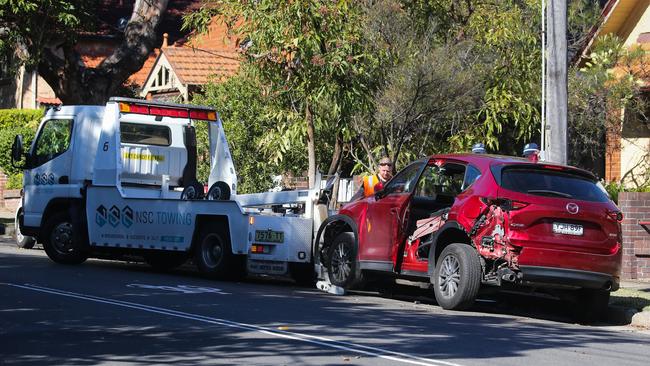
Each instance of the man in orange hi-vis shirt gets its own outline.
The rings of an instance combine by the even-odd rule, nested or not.
[[[359,190],[352,198],[351,201],[370,196],[374,195],[375,191],[375,185],[380,183],[382,188],[385,183],[392,178],[393,165],[391,161],[388,157],[383,157],[380,161],[378,171],[376,174],[365,176],[363,179],[363,183]]]

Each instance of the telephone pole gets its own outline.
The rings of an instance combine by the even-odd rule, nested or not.
[[[566,0],[546,0],[547,4],[546,14],[548,15],[546,45],[547,63],[545,78],[547,82],[545,112],[546,122],[543,121],[543,138],[544,160],[567,165],[567,7]]]

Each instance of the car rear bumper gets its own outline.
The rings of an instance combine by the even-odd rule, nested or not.
[[[522,268],[540,268],[549,269],[546,271],[533,271],[536,272],[559,273],[560,277],[567,274],[568,278],[563,282],[576,283],[579,287],[582,282],[592,283],[591,288],[600,287],[599,284],[604,283],[598,278],[616,279],[616,283],[618,283],[621,271],[622,255],[622,249],[618,244],[613,252],[605,254],[601,253],[595,253],[581,252],[573,250],[561,250],[538,247],[523,247],[518,257],[518,265]],[[562,283],[562,277],[555,283]],[[585,276],[590,280],[580,280]]]
[[[520,266],[521,276],[521,281],[525,284],[538,285],[544,287],[564,286],[594,289],[602,289],[616,291],[619,287],[620,278],[613,275],[603,273],[572,269],[550,267],[532,266]]]

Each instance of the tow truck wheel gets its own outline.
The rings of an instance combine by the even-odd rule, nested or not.
[[[203,198],[203,187],[197,182],[192,182],[192,183],[186,186],[181,193],[181,199],[184,200],[198,200]]]
[[[201,230],[198,244],[195,248],[194,253],[194,261],[201,274],[207,277],[217,279],[235,279],[243,277],[245,274],[244,266],[245,262],[241,260],[243,256],[233,255],[229,241],[223,239],[223,236],[211,227],[206,227]]]
[[[357,253],[353,234],[349,232],[345,232],[338,235],[328,249],[328,260],[327,267],[329,279],[333,285],[349,289],[357,285],[362,281],[362,277],[357,258]]]
[[[76,243],[74,240],[75,235],[73,229],[72,222],[68,214],[63,212],[55,214],[46,221],[44,228],[43,246],[48,257],[55,262],[65,264],[79,264],[83,262],[87,259],[87,255],[81,248],[80,243]]]
[[[22,207],[16,212],[15,221],[15,231],[16,245],[20,248],[27,249],[31,249],[35,245],[36,241],[34,237],[28,236],[23,235],[20,230],[19,217],[22,213]]]
[[[231,194],[230,189],[227,183],[219,181],[213,184],[208,191],[206,198],[209,200],[229,200]]]
[[[477,296],[481,281],[481,267],[478,256],[473,247],[466,244],[455,243],[447,246],[442,252],[436,264],[434,272],[434,290],[436,301],[443,309],[452,310],[461,310],[469,308],[474,302]]]

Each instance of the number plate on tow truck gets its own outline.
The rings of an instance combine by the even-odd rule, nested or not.
[[[564,234],[568,235],[581,236],[583,235],[583,226],[581,225],[567,223],[553,222],[553,227],[552,229],[554,233]]]
[[[261,242],[276,243],[284,243],[284,231],[275,231],[268,229],[270,230],[255,230],[255,241]]]
[[[286,274],[288,270],[287,262],[276,261],[258,260],[248,258],[247,267],[249,273],[261,274],[282,275]]]

